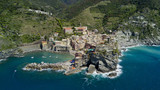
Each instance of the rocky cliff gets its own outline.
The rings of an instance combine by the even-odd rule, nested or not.
[[[150,10],[149,8],[146,8],[144,9],[140,12],[138,12],[131,16],[126,20],[122,22],[119,26],[117,30],[119,30],[116,33],[117,37],[117,41],[118,41],[120,47],[132,46],[135,45],[139,44],[146,45],[160,45],[160,24],[159,20],[160,16],[159,17],[158,11],[154,10]]]
[[[118,58],[118,55],[113,55],[112,52],[108,53],[104,55],[99,53],[93,54],[89,54],[87,59],[86,57],[84,58],[83,59],[83,64],[81,65],[86,66],[88,67],[88,73],[93,73],[94,71],[99,72],[105,73],[108,72],[113,71],[117,69],[118,60],[117,56]]]
[[[147,37],[144,39],[139,39],[139,36],[134,36],[132,35],[136,32],[132,32],[129,30],[127,31],[118,31],[117,34],[117,38],[119,49],[133,46],[142,45],[146,45],[150,46],[155,45],[160,45],[160,36]]]

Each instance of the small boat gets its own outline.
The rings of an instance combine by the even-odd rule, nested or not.
[[[17,72],[17,70],[14,70],[14,72]]]
[[[42,58],[47,58],[44,56],[42,56]]]

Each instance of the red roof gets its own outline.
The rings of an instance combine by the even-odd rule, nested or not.
[[[63,28],[66,30],[72,30],[72,28],[68,27]]]

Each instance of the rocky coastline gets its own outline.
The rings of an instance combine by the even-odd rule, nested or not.
[[[92,74],[96,72],[98,74],[104,74],[105,72],[106,77],[108,77],[112,78],[118,76],[117,72],[118,66],[119,61],[118,60],[118,55],[114,55],[113,57],[112,53],[108,54],[103,54],[97,53],[95,54],[85,54],[87,55],[83,56],[83,58],[78,60],[78,64],[76,68],[74,69],[72,69],[72,65],[71,61],[62,62],[58,63],[34,63],[28,64],[22,69],[25,70],[41,71],[45,70],[64,71],[64,74],[67,75],[68,75],[80,72],[85,69],[84,68],[85,66],[86,72],[86,73],[91,75]]]
[[[40,44],[35,44],[33,45],[29,45],[17,47],[18,48],[11,49],[0,51],[0,60],[5,60],[9,57],[22,57],[26,54],[32,52],[37,52],[44,51],[54,53],[61,53],[59,54],[64,53],[66,52],[55,52],[51,50],[47,49],[49,50],[46,50],[40,49]]]
[[[71,64],[70,61],[63,62],[57,63],[42,63],[44,62],[37,64],[39,63],[31,63],[26,65],[23,69],[28,71],[29,70],[38,71],[49,70],[60,71],[64,71],[64,74],[67,75],[68,75],[80,72],[82,71],[85,66],[86,72],[89,75],[103,75],[105,77],[114,78],[118,76],[122,73],[121,68],[119,65],[118,67],[120,60],[119,62],[118,57],[121,55],[114,55],[113,57],[112,53],[111,53],[107,55],[99,54],[100,53],[96,54],[90,55],[90,57],[84,56],[81,60],[83,61],[79,64],[81,64],[79,67],[73,70],[69,68]],[[11,56],[15,56],[19,57],[26,53],[37,51],[43,51],[39,49],[32,51],[26,51],[20,54],[20,50],[18,53],[18,49],[15,49],[11,50],[10,52],[10,50],[1,56],[6,56],[1,58],[3,60]],[[122,46],[121,47],[121,53],[123,49],[125,51],[127,48],[132,47],[140,46],[137,44],[132,44],[134,45]],[[118,68],[119,66],[120,68]]]
[[[159,45],[158,41],[156,40],[150,40],[142,42],[142,41],[135,39],[130,39],[130,36],[127,35],[123,32],[118,32],[116,37],[118,42],[118,49],[119,53],[113,53],[113,51],[104,52],[92,53],[88,53],[84,55],[83,56],[82,58],[77,60],[78,62],[78,64],[76,68],[72,69],[72,63],[69,61],[57,63],[34,63],[28,64],[22,69],[25,70],[33,70],[40,71],[47,70],[51,70],[60,71],[58,70],[64,71],[64,75],[68,75],[80,72],[82,71],[85,66],[86,72],[87,74],[91,75],[95,74],[99,75],[100,74],[110,78],[114,78],[118,76],[122,71],[121,72],[121,68],[119,65],[119,58],[121,55],[122,51],[126,51],[127,48],[131,47],[135,47],[141,45]],[[54,52],[50,50],[41,50],[38,43],[35,45],[31,45],[19,47],[15,49],[8,50],[0,52],[0,59],[3,60],[11,56],[15,56],[18,57],[22,56],[26,53],[37,51],[41,51]],[[74,55],[72,52],[71,55]],[[125,40],[124,38],[125,36]]]

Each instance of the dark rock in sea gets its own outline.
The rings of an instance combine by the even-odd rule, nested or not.
[[[109,66],[108,68],[106,64],[105,66],[105,63],[101,61],[99,61],[98,70],[102,72],[109,72],[110,71]]]
[[[118,63],[118,59],[116,58],[117,57],[109,53],[105,55],[103,55],[98,53],[96,54],[91,54],[89,60],[88,67],[88,71],[89,73],[93,73],[93,69],[95,72],[95,70],[105,73],[105,72],[109,72],[115,70],[116,70],[117,65]]]
[[[68,75],[69,75],[80,72],[82,70],[79,68],[76,69],[67,71],[63,74]]]
[[[116,77],[117,75],[117,73],[111,73],[107,76],[112,77]]]
[[[43,63],[38,64],[36,63],[32,63],[25,66],[26,71],[27,70],[41,70],[46,69],[59,70],[64,70],[64,69],[61,64],[57,64]]]

